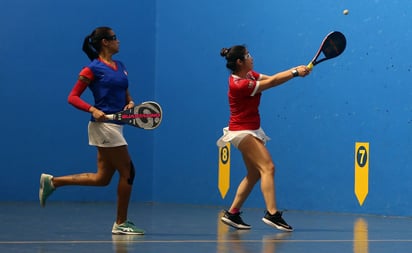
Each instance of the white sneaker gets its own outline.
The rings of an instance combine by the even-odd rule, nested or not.
[[[112,234],[133,235],[144,235],[145,233],[146,232],[142,229],[136,227],[133,223],[129,221],[125,221],[124,223],[120,224],[118,224],[115,222],[112,229]]]
[[[46,200],[55,190],[55,187],[53,186],[52,181],[53,176],[51,175],[45,174],[41,174],[40,181],[39,195],[40,205],[45,208]]]

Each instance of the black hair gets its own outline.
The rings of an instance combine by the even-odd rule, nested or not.
[[[83,43],[82,49],[86,54],[90,60],[94,60],[94,59],[98,58],[101,48],[101,41],[102,39],[110,37],[110,31],[112,31],[113,30],[109,27],[98,27],[89,35],[86,36]]]
[[[220,52],[220,55],[226,59],[227,62],[225,66],[233,72],[235,72],[237,68],[237,64],[236,63],[237,59],[245,60],[246,48],[246,46],[242,45],[236,45],[229,48],[222,48]]]

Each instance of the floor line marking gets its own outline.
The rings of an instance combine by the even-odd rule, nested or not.
[[[136,243],[236,243],[240,242],[245,243],[309,243],[336,243],[359,242],[363,241],[364,242],[412,242],[412,239],[391,239],[369,240],[349,240],[351,239],[344,240],[336,239],[324,240],[320,239],[308,240],[265,240],[267,239],[259,240],[140,240],[128,240],[74,240],[60,241],[62,240],[54,241],[0,241],[0,245],[11,244],[71,244],[75,243],[80,244],[99,244],[104,243],[109,244],[118,244],[122,243],[127,244]]]

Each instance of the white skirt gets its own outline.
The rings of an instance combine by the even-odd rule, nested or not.
[[[217,142],[217,146],[222,147],[226,145],[226,143],[231,142],[229,143],[233,144],[237,149],[239,144],[242,141],[245,136],[250,135],[251,135],[263,141],[264,144],[271,139],[268,137],[265,133],[262,128],[260,128],[256,130],[246,130],[230,131],[228,127],[224,127],[226,128],[223,128],[223,136],[219,138]]]
[[[123,135],[123,125],[113,124],[115,123],[99,122],[94,122],[90,121],[88,125],[88,129],[89,145],[100,147],[115,147],[127,145],[127,143]]]

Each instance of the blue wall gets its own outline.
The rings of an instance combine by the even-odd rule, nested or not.
[[[96,149],[88,146],[87,133],[87,122],[90,116],[74,108],[67,103],[67,96],[76,81],[79,71],[90,61],[81,50],[84,37],[92,32],[95,27],[105,25],[112,27],[118,35],[121,42],[120,53],[116,56],[124,62],[129,70],[130,88],[136,101],[150,99],[154,97],[155,4],[152,0],[115,2],[109,1],[103,5],[100,1],[57,1],[49,0],[41,1],[7,0],[2,2],[0,10],[0,22],[3,27],[1,35],[0,52],[2,63],[0,75],[0,105],[4,113],[0,131],[3,136],[4,143],[0,157],[3,162],[0,191],[2,200],[35,200],[38,195],[38,179],[41,172],[63,175],[96,170]],[[138,172],[142,175],[136,187],[136,195],[143,200],[151,200],[152,162],[150,158],[153,154],[153,133],[126,129],[126,133],[134,160],[141,165]],[[104,189],[75,187],[71,188],[62,188],[55,199],[64,200],[103,200],[116,198],[116,182]],[[88,91],[85,98],[92,102]]]
[[[139,171],[133,201],[146,201],[218,205],[228,205],[245,170],[238,150],[232,150],[231,187],[226,198],[221,200],[217,187],[217,149],[215,142],[228,120],[227,89],[227,73],[224,60],[219,55],[220,48],[237,44],[246,44],[254,57],[256,70],[269,75],[299,64],[307,64],[316,51],[323,36],[332,30],[342,31],[349,41],[343,56],[317,66],[311,75],[304,79],[295,79],[284,85],[265,92],[261,102],[262,126],[272,139],[267,145],[275,161],[278,202],[281,209],[314,210],[412,216],[410,162],[412,109],[410,84],[411,66],[408,55],[412,36],[411,19],[412,3],[401,1],[301,1],[219,1],[215,0],[203,1],[108,1],[74,1],[63,3],[48,1],[34,3],[20,0],[3,3],[0,19],[5,26],[1,35],[0,52],[3,62],[0,78],[0,105],[7,114],[0,127],[4,142],[1,154],[3,174],[0,184],[1,200],[37,200],[38,175],[44,170],[57,175],[95,169],[95,149],[87,146],[86,127],[88,116],[67,105],[66,98],[80,69],[88,61],[80,49],[83,37],[96,26],[108,25],[114,28],[121,41],[121,52],[117,56],[127,64],[135,100],[155,99],[164,106],[164,119],[162,126],[153,132],[127,128],[126,136]],[[360,207],[354,194],[354,142],[370,142],[370,160],[369,195]],[[115,200],[115,181],[110,187],[97,189],[77,187],[60,188],[53,200]],[[258,186],[245,205],[254,207],[265,207]],[[342,15],[343,9],[349,9],[349,15]]]

